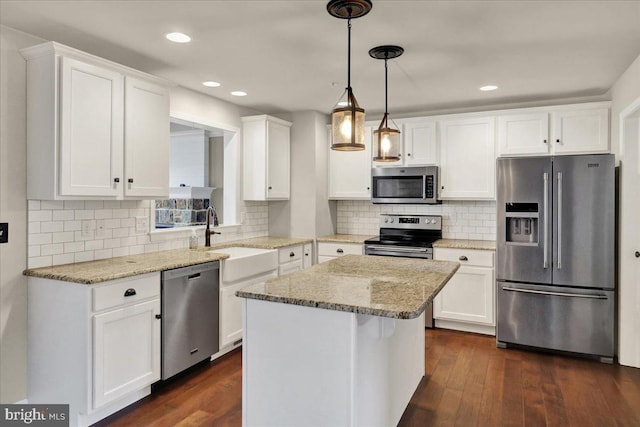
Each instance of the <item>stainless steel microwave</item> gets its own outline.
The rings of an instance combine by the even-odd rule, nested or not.
[[[440,202],[437,200],[438,166],[428,166],[426,167],[384,167],[372,168],[372,202],[378,204],[436,204]]]

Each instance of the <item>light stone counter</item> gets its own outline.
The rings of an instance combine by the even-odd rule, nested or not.
[[[346,234],[335,234],[321,237],[316,240],[319,242],[342,243],[348,243],[363,244],[365,240],[375,237],[374,235],[368,235]]]
[[[262,249],[277,249],[290,246],[306,244],[314,242],[312,238],[305,238],[285,237],[269,236],[246,239],[221,243],[215,243],[215,239],[212,235],[212,243],[211,250],[232,247],[248,247]]]
[[[93,284],[137,275],[195,265],[229,258],[229,254],[221,253],[213,253],[205,251],[197,251],[186,249],[177,249],[164,251],[78,263],[24,270],[23,275],[84,284]]]
[[[224,253],[224,248],[233,247],[247,247],[263,249],[275,249],[314,242],[313,239],[305,238],[275,237],[261,237],[215,244],[210,247],[201,247],[196,250],[184,249],[179,249],[100,260],[31,269],[24,270],[23,275],[84,284],[93,284],[143,274],[195,265],[229,258],[229,255]]]
[[[460,265],[456,262],[436,261],[394,257],[379,257],[356,255],[346,255],[328,262],[318,264],[309,269],[271,280],[267,282],[246,287],[236,293],[239,297],[304,306],[400,319],[410,319],[418,317],[457,270]]]
[[[494,241],[477,240],[455,239],[441,239],[433,243],[433,248],[441,248],[462,249],[485,250],[489,250],[496,251],[496,242]]]

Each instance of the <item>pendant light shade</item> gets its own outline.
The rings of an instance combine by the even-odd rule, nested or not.
[[[398,46],[389,45],[374,47],[369,51],[369,55],[375,59],[383,59],[385,62],[385,112],[377,130],[374,130],[375,149],[373,160],[377,162],[392,162],[400,160],[401,132],[391,119],[391,125],[389,124],[388,103],[388,70],[387,63],[388,59],[396,58],[404,53],[404,49]]]
[[[334,17],[348,20],[348,67],[347,86],[340,100],[331,113],[332,123],[331,138],[333,150],[348,151],[365,150],[364,139],[364,132],[365,110],[360,107],[353,93],[350,82],[351,50],[351,19],[366,15],[372,8],[371,0],[331,0],[327,5],[327,11]]]

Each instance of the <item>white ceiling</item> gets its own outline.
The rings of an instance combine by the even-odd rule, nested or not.
[[[610,1],[425,1],[375,0],[371,13],[353,21],[352,87],[361,105],[370,113],[379,114],[384,108],[384,62],[369,58],[368,49],[381,44],[398,44],[405,49],[404,55],[389,62],[389,110],[393,114],[458,109],[526,102],[547,102],[559,99],[602,96],[640,53],[640,0]],[[133,1],[14,1],[0,0],[0,23],[46,39],[56,41],[171,80],[178,84],[268,114],[305,110],[330,111],[346,86],[347,23],[326,13],[326,1],[265,1]],[[175,44],[165,40],[164,33],[182,31],[193,37],[190,44]],[[501,89],[493,92],[479,92],[479,86],[496,83]],[[222,82],[220,88],[206,88],[200,84],[207,79]],[[228,94],[233,90],[245,90],[249,95],[241,99]]]

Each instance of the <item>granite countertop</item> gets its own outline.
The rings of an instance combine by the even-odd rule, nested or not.
[[[380,257],[357,255],[347,255],[316,265],[308,269],[270,280],[265,283],[251,285],[240,290],[235,294],[240,297],[290,304],[402,319],[411,319],[419,316],[442,288],[459,268],[459,263],[453,262],[393,257]]]
[[[312,243],[314,239],[310,238],[280,237],[274,236],[267,236],[265,237],[261,237],[218,243],[213,242],[210,250],[232,247],[248,247],[262,249],[277,249],[290,246]],[[215,239],[212,236],[212,241]]]
[[[197,251],[186,249],[171,250],[92,261],[25,270],[24,274],[28,276],[86,284],[93,284],[138,275],[210,262],[229,258],[228,254],[203,251]]]
[[[463,249],[486,250],[496,250],[496,242],[494,241],[477,240],[455,239],[441,239],[433,243],[433,248],[442,248]]]
[[[319,242],[344,243],[350,243],[363,244],[365,240],[375,237],[374,235],[369,235],[345,234],[335,234],[321,237],[316,240]]]
[[[261,237],[215,244],[210,247],[199,247],[198,250],[179,249],[100,260],[31,269],[25,270],[23,274],[28,276],[86,284],[93,284],[149,273],[194,265],[229,258],[229,255],[224,253],[224,248],[233,247],[249,247],[263,249],[274,249],[313,242],[313,239],[306,238],[272,237]]]

